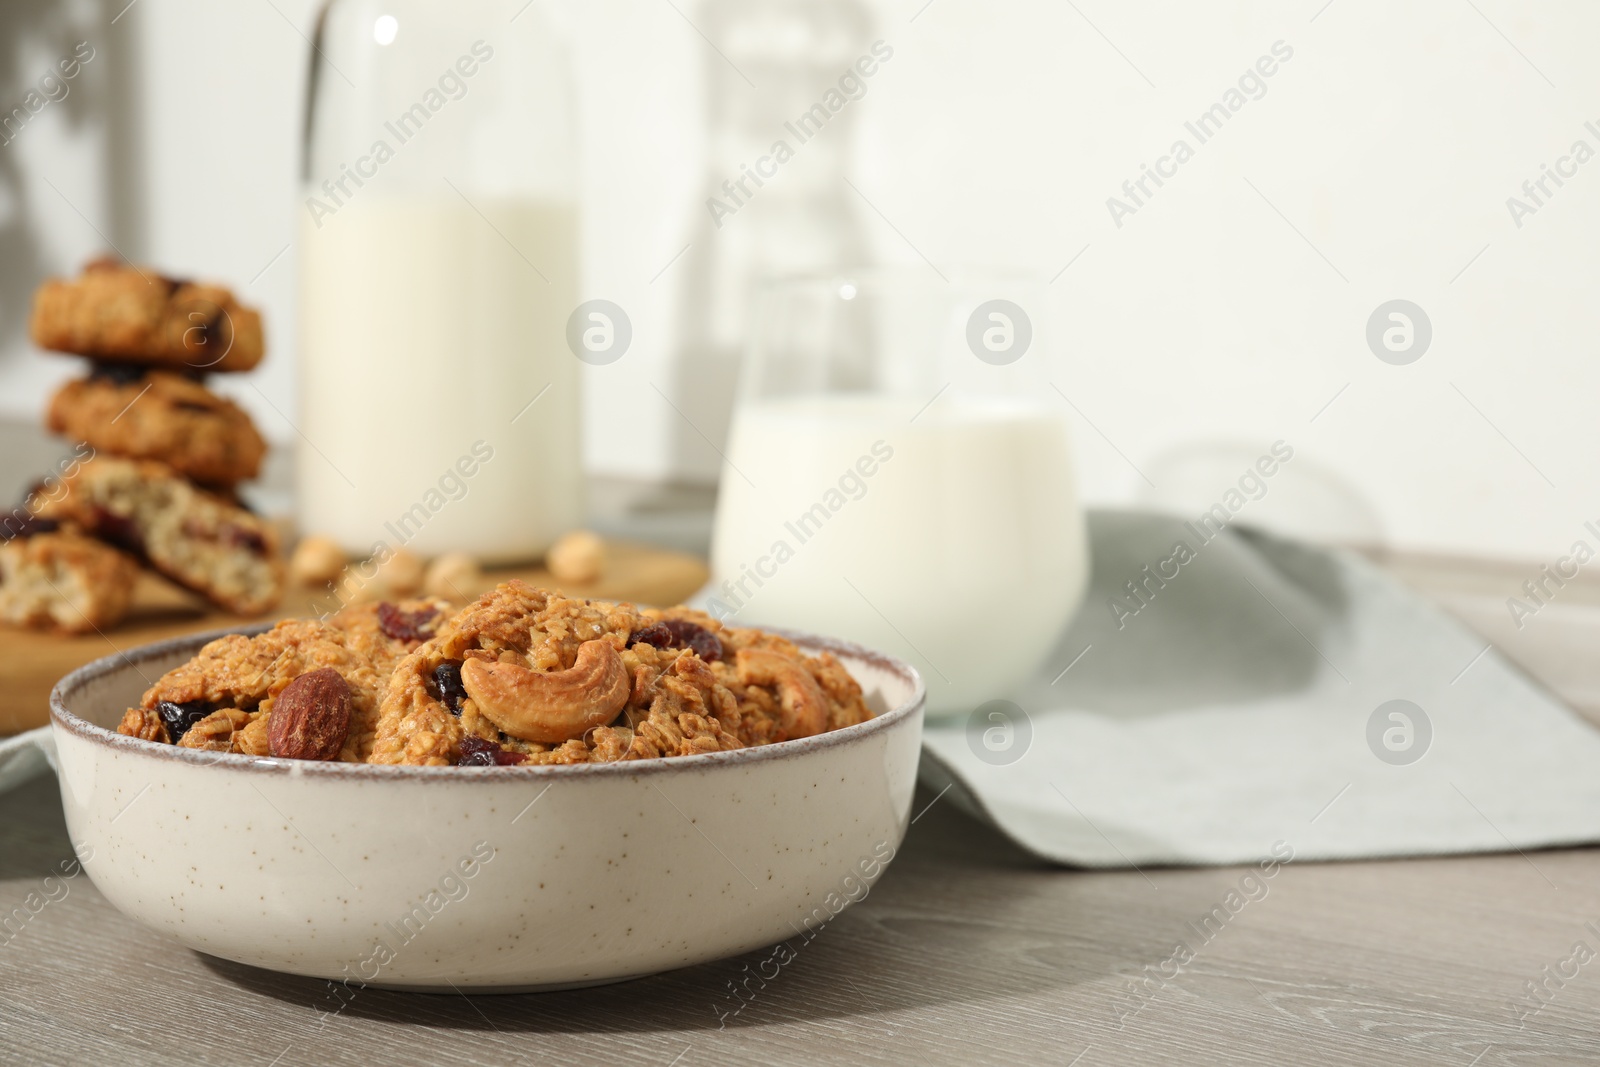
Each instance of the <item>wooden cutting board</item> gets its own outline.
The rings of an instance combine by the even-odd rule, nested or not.
[[[225,614],[155,577],[142,576],[129,617],[106,633],[69,636],[0,629],[0,737],[47,723],[49,693],[61,676],[95,659],[175,636],[274,619],[313,615],[312,603],[327,604],[327,592],[291,587],[278,611],[256,620]],[[515,577],[545,588],[560,589],[570,595],[666,606],[679,603],[701,588],[709,576],[705,563],[696,557],[635,543],[608,542],[606,573],[597,581],[581,586],[562,587],[543,567],[497,569],[487,574],[484,587]]]

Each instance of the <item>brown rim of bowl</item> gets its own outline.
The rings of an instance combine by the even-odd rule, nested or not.
[[[603,763],[499,767],[421,766],[308,761],[190,749],[129,736],[88,722],[68,709],[65,700],[90,682],[125,667],[187,651],[196,651],[210,641],[232,635],[253,636],[271,629],[277,623],[262,623],[172,638],[100,658],[65,675],[50,692],[51,725],[108,748],[199,766],[212,766],[267,773],[384,780],[405,779],[444,781],[470,779],[500,782],[520,777],[536,777],[653,774],[718,766],[730,767],[798,755],[856,741],[890,728],[923,708],[927,687],[918,670],[901,660],[842,640],[818,637],[776,627],[758,628],[787,638],[809,651],[824,651],[862,661],[911,681],[912,691],[909,699],[868,721],[810,737],[714,753]]]

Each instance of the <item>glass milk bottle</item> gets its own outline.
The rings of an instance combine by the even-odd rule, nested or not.
[[[1065,398],[1052,386],[1044,286],[1004,279],[944,280],[921,268],[786,280],[770,285],[758,300],[722,475],[714,531],[710,612],[736,624],[774,624],[848,639],[907,659],[925,675],[930,712],[963,713],[1018,688],[1040,669],[1080,604],[1088,576],[1087,534],[1077,493]]]
[[[565,343],[566,324],[576,305],[578,220],[572,98],[567,57],[538,0],[330,0],[321,12],[312,51],[297,248],[300,266],[300,406],[297,472],[301,529],[331,535],[353,553],[404,546],[424,557],[450,550],[466,550],[491,563],[536,558],[561,533],[581,523],[579,363]]]

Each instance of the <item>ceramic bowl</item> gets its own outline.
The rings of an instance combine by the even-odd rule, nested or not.
[[[118,735],[114,725],[151,683],[220,632],[156,644],[95,662],[63,678],[51,696],[52,728],[68,832],[95,885],[122,913],[200,952],[272,970],[392,988],[427,990],[523,991],[617,981],[745,952],[813,929],[863,894],[892,858],[907,828],[919,754],[925,687],[915,670],[901,661],[842,642],[790,634],[804,649],[833,651],[860,682],[876,716],[868,722],[819,736],[744,750],[649,761],[556,767],[433,768],[334,764],[201,752]]]

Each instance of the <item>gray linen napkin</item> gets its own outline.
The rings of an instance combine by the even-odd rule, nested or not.
[[[10,738],[0,739],[0,794],[53,767],[54,750],[47,727],[42,727]]]
[[[1483,641],[1356,555],[1310,547],[1251,530],[1200,531],[1180,519],[1141,513],[1100,512],[1090,516],[1094,576],[1083,608],[1040,677],[966,717],[930,722],[925,734],[922,779],[1035,854],[1060,863],[1096,868],[1172,864],[1228,864],[1261,860],[1283,841],[1297,861],[1495,851],[1600,842],[1600,734],[1512,667]]]

